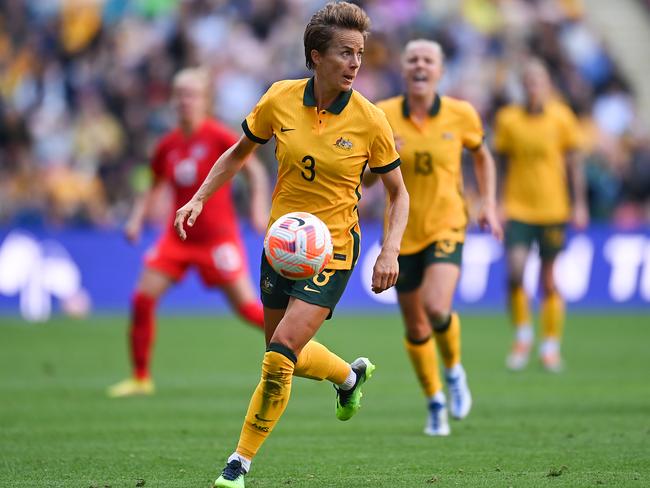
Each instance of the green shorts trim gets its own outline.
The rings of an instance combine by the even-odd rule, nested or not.
[[[517,246],[524,246],[529,249],[535,241],[539,248],[539,254],[542,260],[554,259],[564,247],[566,239],[566,223],[561,223],[540,225],[542,224],[531,224],[515,220],[508,220],[506,224],[505,241],[506,249],[510,249]]]
[[[430,265],[436,263],[450,263],[460,267],[462,262],[462,258],[463,242],[459,242],[450,240],[440,240],[432,243],[423,250],[415,254],[403,255],[398,255],[399,270],[399,274],[397,282],[395,286],[398,292],[407,292],[415,290],[421,285],[425,269]]]
[[[331,318],[334,310],[342,295],[352,274],[352,270],[338,270],[326,269],[321,273],[310,279],[297,281],[284,278],[275,271],[268,262],[264,253],[262,251],[260,280],[261,300],[264,306],[273,309],[286,309],[291,296],[308,303],[331,309],[327,319]]]

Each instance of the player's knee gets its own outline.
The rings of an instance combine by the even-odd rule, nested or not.
[[[547,297],[553,295],[557,293],[557,288],[552,280],[543,280],[542,285],[542,289],[543,295]]]
[[[414,344],[425,343],[431,335],[431,325],[425,320],[418,320],[416,321],[412,321],[407,323],[406,328],[406,337],[408,341]]]
[[[443,332],[448,329],[450,323],[451,317],[451,311],[443,307],[433,304],[431,305],[427,305],[425,306],[428,318],[429,318],[431,328],[438,332]]]
[[[508,278],[507,282],[508,290],[511,292],[519,288],[523,287],[523,280],[521,276],[517,275],[509,275]]]

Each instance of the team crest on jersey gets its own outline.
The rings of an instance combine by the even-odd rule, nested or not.
[[[342,137],[339,137],[335,143],[334,145],[339,148],[349,151],[352,149],[353,145],[351,141],[346,139]]]
[[[442,139],[445,140],[453,140],[454,138],[454,137],[453,133],[449,132],[443,132],[442,135]]]
[[[190,186],[195,184],[197,180],[198,170],[196,161],[191,158],[186,158],[176,163],[174,167],[174,178],[178,185],[183,186]]]
[[[207,154],[207,147],[203,144],[196,144],[191,147],[190,152],[191,156],[196,159],[200,159],[204,158]]]

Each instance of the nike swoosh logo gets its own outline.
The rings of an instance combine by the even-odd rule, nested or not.
[[[305,285],[304,290],[307,291],[311,292],[320,293],[320,290],[314,289],[310,287],[308,286],[310,285]]]
[[[281,132],[284,132],[296,130],[293,128],[289,128],[281,127]]]

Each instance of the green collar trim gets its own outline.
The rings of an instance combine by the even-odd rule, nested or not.
[[[432,105],[429,111],[429,116],[436,116],[440,112],[441,106],[441,100],[440,95],[436,94]],[[402,109],[402,113],[405,118],[410,117],[410,109],[408,103],[407,95],[403,95]]]
[[[326,110],[331,113],[336,115],[340,114],[347,105],[354,91],[351,89],[345,92],[341,92],[338,96]],[[316,107],[317,105],[314,92],[314,76],[308,80],[305,88],[303,98],[303,105],[307,106]]]

